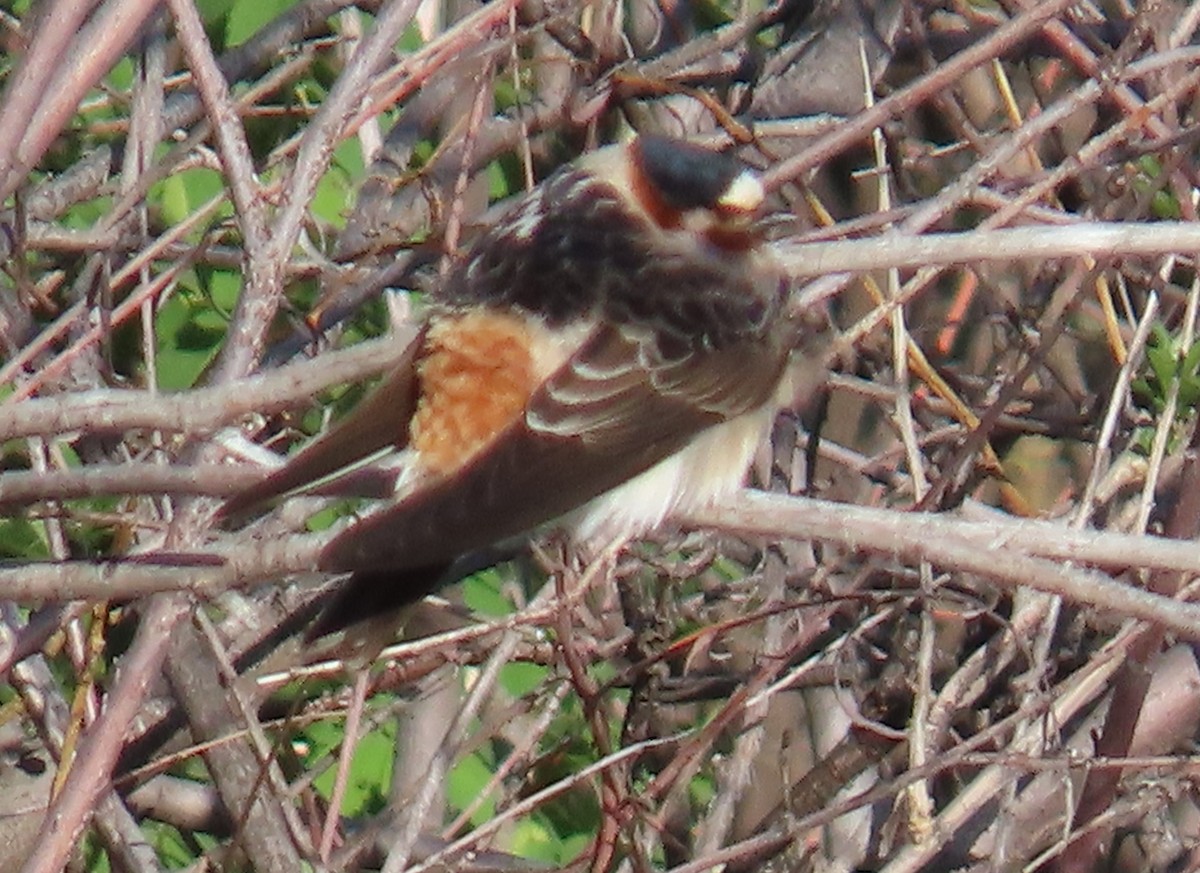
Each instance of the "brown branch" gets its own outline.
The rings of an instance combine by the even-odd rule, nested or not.
[[[344,350],[323,353],[319,358],[300,361],[263,375],[250,377],[230,384],[159,396],[137,391],[95,391],[29,400],[10,406],[0,421],[0,440],[25,436],[79,433],[102,434],[146,429],[174,433],[197,434],[210,432],[251,414],[269,415],[310,401],[314,395],[333,386],[360,381],[385,371],[404,359],[414,332],[366,342]]]

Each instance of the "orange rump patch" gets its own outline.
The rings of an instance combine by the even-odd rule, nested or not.
[[[430,328],[417,369],[421,397],[411,427],[411,446],[417,450],[423,468],[438,475],[452,472],[472,457],[522,414],[536,381],[529,326],[523,319],[492,311],[478,311],[443,318]]]

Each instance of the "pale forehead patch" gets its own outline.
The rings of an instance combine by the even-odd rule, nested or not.
[[[747,168],[733,179],[725,191],[716,202],[718,206],[726,210],[747,213],[755,212],[760,208],[765,198],[765,190],[759,176]]]

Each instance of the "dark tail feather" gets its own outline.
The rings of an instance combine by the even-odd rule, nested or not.
[[[526,550],[528,542],[524,537],[506,541],[465,554],[452,561],[412,569],[356,571],[340,588],[313,625],[305,634],[305,641],[310,642],[359,622],[395,611],[412,604],[438,589],[456,582],[479,571],[515,557]]]
[[[311,627],[305,632],[305,641],[310,642],[371,618],[380,617],[414,603],[438,588],[456,579],[447,579],[451,564],[423,568],[392,571],[355,572],[339,589]]]

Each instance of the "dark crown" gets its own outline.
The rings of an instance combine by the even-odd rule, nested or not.
[[[707,149],[681,140],[652,134],[641,134],[634,144],[634,157],[646,179],[654,186],[656,193],[666,206],[681,212],[697,209],[722,210],[723,201],[738,178],[747,172],[747,168],[734,157]]]

